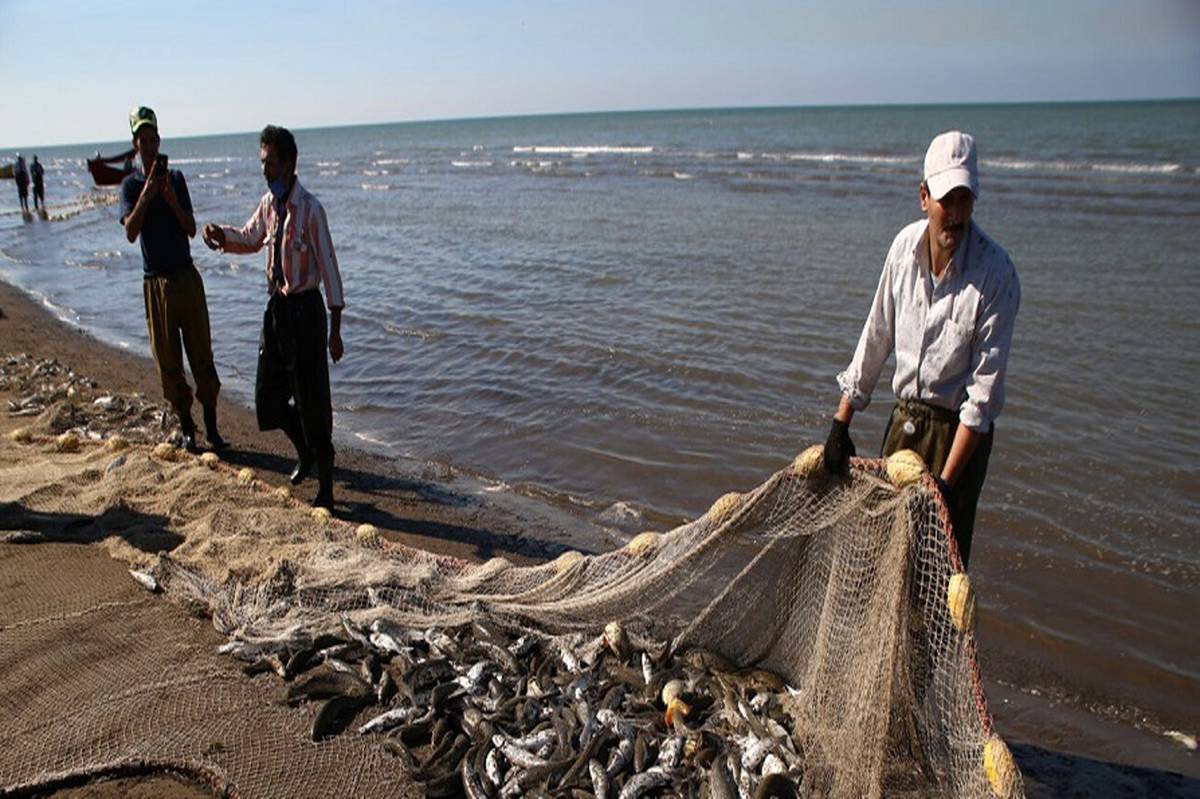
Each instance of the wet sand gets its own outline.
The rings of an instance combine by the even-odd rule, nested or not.
[[[470,478],[438,465],[390,460],[342,447],[334,482],[340,518],[374,524],[390,538],[430,551],[480,560],[502,553],[518,559],[540,559],[570,548],[568,539],[604,541],[606,533],[547,509],[486,493]],[[0,354],[23,352],[39,358],[54,358],[97,380],[105,389],[117,392],[139,392],[154,400],[161,395],[152,362],[146,357],[112,348],[64,324],[15,289],[0,282]],[[1002,686],[988,686],[999,730],[1008,736],[1024,775],[1029,796],[1200,796],[1200,781],[1164,771],[1119,765],[1052,751],[1053,741],[1020,739],[1006,723]],[[234,447],[221,455],[228,463],[250,466],[272,485],[284,485],[293,460],[283,435],[259,433],[251,410],[224,401],[221,406],[221,430]],[[133,795],[187,797],[205,794],[205,789],[168,776],[99,781],[38,795],[104,797]],[[0,585],[0,604],[12,607],[21,603],[23,590],[17,583]],[[85,570],[95,554],[82,547],[74,554],[66,552],[64,567]],[[197,648],[209,646],[210,631],[182,629],[179,635],[195,635]],[[7,433],[21,421],[0,414],[0,433]],[[310,481],[295,491],[298,498],[310,499],[316,486]],[[84,665],[64,662],[60,667],[73,670]],[[0,402],[13,398],[0,391]]]

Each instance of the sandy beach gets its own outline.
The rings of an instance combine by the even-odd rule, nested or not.
[[[338,517],[350,522],[374,524],[386,538],[438,554],[478,561],[502,554],[516,561],[544,560],[567,550],[571,529],[580,530],[584,523],[519,500],[495,500],[470,478],[438,465],[390,460],[344,447],[339,451],[335,484]],[[33,613],[31,609],[88,602],[144,602],[119,562],[95,545],[97,537],[87,526],[42,530],[54,534],[53,543],[0,546],[0,615],[0,629]],[[0,357],[22,353],[37,359],[52,358],[95,380],[102,391],[159,400],[159,387],[152,363],[142,355],[114,349],[62,323],[14,288],[0,282]],[[1200,782],[1172,773],[1101,762],[1042,749],[1036,741],[1010,741],[1030,796],[1146,796],[1197,795]],[[234,447],[221,458],[232,467],[251,467],[267,487],[283,487],[293,462],[284,436],[259,433],[251,410],[224,401],[221,408],[222,432]],[[203,773],[147,777],[115,770],[96,776],[114,779],[81,784],[82,778],[24,789],[17,795],[77,797],[144,796],[192,797],[210,795],[218,788]],[[177,646],[213,657],[212,669],[227,669],[240,690],[244,681],[235,665],[211,655],[223,638],[209,625],[167,602],[157,601],[140,616],[139,635],[173,640]],[[42,665],[53,673],[78,673],[94,666],[70,647],[40,654]],[[36,528],[39,518],[11,506],[0,521],[0,530]],[[5,462],[22,457],[7,435],[24,421],[6,413],[0,417]],[[37,691],[37,683],[32,679],[0,694],[0,707],[21,691]],[[297,500],[307,501],[315,490],[311,482],[294,491]],[[87,586],[87,597],[72,599],[63,587]],[[397,780],[411,796],[417,791],[401,774]],[[13,391],[0,391],[0,402],[18,399]],[[152,767],[154,753],[141,753]],[[9,652],[10,666],[22,654]],[[603,532],[588,530],[594,541]]]

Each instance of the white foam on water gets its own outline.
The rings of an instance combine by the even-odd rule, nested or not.
[[[493,166],[493,161],[471,161],[451,160],[451,165],[458,168],[470,168],[489,167]]]
[[[385,439],[375,437],[367,433],[356,431],[353,434],[355,438],[374,445],[385,448],[388,448],[392,446],[391,442],[390,442]]]
[[[171,165],[190,164],[233,163],[243,160],[241,158],[229,156],[229,157],[189,157],[177,158],[171,157],[170,160]]]
[[[694,175],[686,172],[677,171],[673,171],[672,175],[675,179],[682,180],[689,180],[694,179]]]
[[[1118,172],[1136,174],[1169,174],[1181,171],[1183,166],[1177,163],[1155,164],[1119,164],[1097,163],[1091,165],[1091,170],[1106,172]]]
[[[365,183],[360,185],[363,191],[387,191],[391,190],[391,186],[387,184],[371,184]]]
[[[335,169],[327,169],[318,171],[318,176],[337,176],[339,173],[339,171]]]
[[[917,158],[898,156],[875,156],[839,153],[809,153],[801,152],[797,153],[776,154],[764,153],[763,156],[775,160],[785,159],[791,161],[802,161],[828,163],[896,164],[915,164],[920,162]]]
[[[374,177],[391,174],[388,169],[384,169],[382,170],[363,170],[361,174],[365,176]]]
[[[738,151],[736,154],[736,158],[739,160],[750,160],[754,158],[754,154],[751,152]]]
[[[372,161],[372,165],[376,166],[405,165],[411,163],[411,159],[399,158],[385,158],[383,159],[379,159]]]
[[[336,167],[340,166],[340,161],[317,161],[315,166],[322,167]]]
[[[510,162],[510,166],[517,167],[523,167],[531,169],[547,169],[552,168],[560,164],[560,162],[549,160],[515,159]]]
[[[1036,171],[1073,172],[1090,171],[1125,174],[1170,174],[1181,172],[1184,168],[1182,164],[1172,162],[1153,164],[1098,162],[1078,162],[1055,160],[1048,161],[1025,159],[996,158],[980,160],[982,166],[1019,171]]]
[[[585,155],[598,154],[644,154],[654,152],[654,146],[589,145],[518,145],[513,147],[513,152],[530,153],[561,154],[571,154],[580,153]]]

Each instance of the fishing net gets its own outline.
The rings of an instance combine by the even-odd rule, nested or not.
[[[593,670],[562,693],[596,697],[607,646],[628,632],[632,647],[661,664],[690,651],[710,652],[726,678],[689,683],[693,703],[748,674],[778,674],[782,682],[752,704],[777,708],[787,733],[772,742],[803,796],[1022,796],[1020,777],[992,727],[976,663],[972,595],[956,551],[945,507],[920,463],[855,459],[849,480],[828,477],[815,447],[747,493],[722,496],[704,516],[668,532],[640,534],[619,550],[589,556],[571,552],[538,566],[498,558],[477,564],[388,542],[375,529],[325,518],[245,470],[142,443],[123,448],[57,435],[64,414],[59,406],[46,410],[30,428],[0,442],[0,536],[13,543],[0,544],[0,582],[23,584],[22,601],[0,608],[0,710],[0,793],[44,790],[86,776],[170,769],[232,796],[420,795],[434,790],[413,781],[413,761],[393,756],[386,737],[345,732],[314,742],[316,703],[288,704],[282,678],[243,674],[244,661],[294,677],[269,657],[352,637],[399,629],[430,650],[419,631],[464,631],[473,621],[532,637],[554,654],[558,671],[570,678]],[[127,565],[152,578],[167,598],[147,592],[125,573]],[[353,706],[356,727],[397,702]],[[699,782],[687,782],[658,789],[690,794]],[[712,746],[733,749],[751,746],[730,738]],[[743,792],[759,780],[758,771],[740,778]],[[528,673],[513,691],[533,690]],[[681,735],[704,736],[674,721]],[[723,703],[709,696],[714,720]]]

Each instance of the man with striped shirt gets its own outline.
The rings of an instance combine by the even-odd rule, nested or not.
[[[344,302],[341,279],[323,205],[296,180],[297,147],[290,130],[269,124],[260,135],[260,159],[268,190],[242,228],[206,224],[203,239],[210,248],[236,254],[253,253],[267,246],[266,269],[268,300],[261,333],[255,399],[260,430],[282,429],[297,449],[298,459],[290,478],[293,485],[302,482],[316,464],[319,488],[312,505],[333,509],[332,477],[334,458],[330,385],[326,347],[335,364],[344,355],[340,329]],[[324,286],[324,305],[319,289]],[[327,330],[326,305],[329,311]]]
[[[927,151],[918,195],[926,218],[910,224],[897,235],[887,256],[875,297],[850,366],[837,377],[842,395],[823,454],[827,470],[844,475],[854,451],[848,428],[854,413],[866,407],[890,353],[897,354],[893,388],[897,399],[884,437],[883,456],[905,448],[917,451],[936,478],[949,511],[958,550],[965,567],[969,558],[977,502],[983,485],[992,444],[994,422],[1003,407],[1008,356],[1020,300],[1020,283],[1010,257],[971,220],[979,189],[975,143],[971,135],[952,130],[935,137]]]

